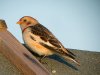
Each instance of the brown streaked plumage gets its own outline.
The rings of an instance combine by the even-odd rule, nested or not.
[[[25,43],[31,50],[39,55],[49,56],[50,55],[57,54],[64,58],[64,59],[68,59],[74,62],[79,65],[80,64],[76,61],[75,56],[73,53],[66,49],[58,39],[45,27],[42,25],[35,19],[29,16],[25,16],[23,17],[16,23],[20,24],[21,30],[22,28],[23,38]]]

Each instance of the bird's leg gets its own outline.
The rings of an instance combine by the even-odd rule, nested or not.
[[[44,56],[43,56],[39,59],[40,63],[45,57],[45,54]]]
[[[39,59],[40,63],[45,64],[46,64],[48,63],[41,61],[47,56],[45,55],[43,56]]]

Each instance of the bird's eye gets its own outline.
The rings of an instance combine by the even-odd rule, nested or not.
[[[25,22],[26,22],[26,19],[22,20]]]

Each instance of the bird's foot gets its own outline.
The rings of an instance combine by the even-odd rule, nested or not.
[[[46,57],[44,55],[43,57],[39,59],[40,63],[45,64],[46,64],[48,63],[42,60]]]
[[[47,64],[47,62],[40,59],[39,62],[43,64]]]

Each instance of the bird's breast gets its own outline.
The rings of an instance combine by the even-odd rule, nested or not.
[[[46,48],[39,43],[40,42],[42,41],[39,36],[37,36],[33,34],[27,30],[23,33],[23,38],[26,45],[34,52],[40,55],[48,55],[46,56],[51,55],[54,53],[52,51]]]

